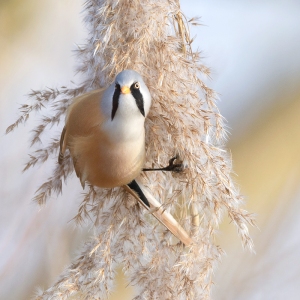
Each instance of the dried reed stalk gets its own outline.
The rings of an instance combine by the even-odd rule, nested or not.
[[[31,146],[38,145],[44,132],[61,121],[72,98],[89,90],[106,86],[113,81],[116,74],[124,69],[134,69],[142,75],[152,95],[153,103],[146,125],[147,149],[147,167],[167,164],[169,158],[177,154],[187,167],[182,174],[177,175],[154,172],[142,174],[140,180],[150,190],[193,236],[194,244],[188,248],[176,243],[173,237],[137,205],[134,199],[118,187],[110,190],[86,187],[84,198],[75,218],[79,223],[88,216],[94,220],[96,237],[85,245],[81,255],[63,273],[54,285],[39,295],[36,299],[66,299],[72,295],[81,295],[85,299],[105,299],[112,290],[117,265],[121,264],[131,284],[136,287],[136,299],[209,299],[212,282],[212,272],[223,251],[214,242],[214,234],[220,223],[223,214],[227,213],[236,227],[244,245],[252,250],[252,241],[248,233],[248,224],[253,225],[253,217],[241,208],[242,198],[231,180],[231,159],[222,147],[226,133],[221,116],[216,106],[216,94],[198,76],[209,75],[209,70],[200,63],[199,53],[192,51],[188,25],[196,23],[196,19],[186,21],[177,0],[87,0],[85,6],[85,20],[89,30],[89,37],[86,44],[77,51],[80,64],[78,68],[84,79],[81,85],[74,89],[65,87],[31,92],[32,103],[21,106],[21,117],[6,130],[11,131],[21,123],[25,123],[32,112],[52,111],[52,117],[43,117],[39,125],[34,128]],[[73,171],[71,157],[67,158],[62,166],[55,164],[59,137],[56,129],[50,143],[32,152],[24,171],[49,159],[53,160],[55,167],[52,177],[41,185],[34,199],[41,205],[53,194],[62,193],[62,178],[66,179]]]

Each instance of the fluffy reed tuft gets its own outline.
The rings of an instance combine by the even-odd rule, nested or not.
[[[78,70],[84,77],[82,84],[75,88],[48,89],[41,91],[34,91],[29,95],[33,103],[21,105],[21,117],[6,130],[11,131],[21,123],[25,123],[32,112],[36,111],[43,115],[44,110],[52,111],[52,116],[43,116],[39,124],[33,130],[31,146],[39,145],[44,133],[61,121],[72,98],[87,91],[106,86],[113,81],[116,74],[124,69],[134,69],[142,75],[152,95],[153,103],[149,116],[146,121],[147,152],[146,167],[166,165],[170,157],[178,154],[187,167],[183,173],[178,175],[153,172],[142,174],[140,179],[193,236],[194,244],[187,249],[182,246],[150,216],[121,188],[101,189],[90,186],[86,188],[82,203],[75,218],[78,223],[88,217],[93,218],[96,233],[94,240],[85,244],[81,254],[63,273],[54,285],[39,295],[35,299],[66,299],[72,295],[82,295],[83,299],[105,299],[112,290],[117,265],[121,264],[130,284],[136,286],[136,299],[209,299],[212,282],[212,272],[223,251],[214,242],[215,231],[221,222],[223,214],[227,213],[236,227],[244,246],[252,249],[252,241],[248,233],[248,224],[253,225],[253,217],[241,208],[242,199],[230,176],[231,170],[231,159],[223,148],[226,133],[221,116],[216,105],[216,94],[198,76],[209,75],[209,69],[201,64],[199,53],[192,51],[188,25],[197,23],[197,19],[187,20],[181,11],[178,0],[87,0],[85,4],[85,20],[89,30],[89,37],[85,45],[77,50],[79,65]],[[56,164],[58,141],[58,131],[53,131],[53,138],[50,143],[32,152],[24,171],[52,159],[55,166],[52,176],[40,186],[34,199],[40,204],[45,203],[53,193],[58,194],[62,192],[62,180],[67,178],[74,170],[70,156],[66,158],[62,166]]]

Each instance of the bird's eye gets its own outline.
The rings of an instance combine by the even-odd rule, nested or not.
[[[140,84],[141,83],[138,82],[134,83],[134,87],[135,89],[139,89],[140,88]]]

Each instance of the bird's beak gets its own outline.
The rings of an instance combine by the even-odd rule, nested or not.
[[[128,86],[124,86],[122,87],[121,88],[121,93],[124,94],[129,94],[130,92],[130,88],[126,87]]]

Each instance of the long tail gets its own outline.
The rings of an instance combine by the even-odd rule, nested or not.
[[[141,183],[138,184],[134,179],[130,184],[124,186],[125,189],[138,200],[140,204],[141,204],[160,222],[175,236],[184,244],[189,247],[193,241],[187,233],[173,217],[173,216],[164,209],[161,203],[154,198]]]

